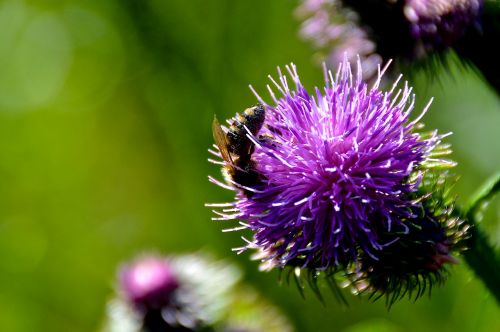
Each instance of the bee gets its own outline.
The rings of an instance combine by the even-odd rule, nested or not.
[[[252,158],[252,154],[256,145],[248,138],[247,133],[249,132],[254,136],[258,134],[264,123],[265,117],[265,108],[261,103],[247,109],[241,114],[237,114],[230,122],[229,128],[225,132],[215,116],[212,126],[213,136],[216,144],[225,163],[223,170],[226,181],[241,189],[248,196],[252,196],[251,188],[259,183],[262,177],[256,170],[256,165]]]

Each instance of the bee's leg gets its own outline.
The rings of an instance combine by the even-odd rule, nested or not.
[[[272,136],[268,135],[259,135],[258,140],[262,145],[268,145],[275,146],[274,140]]]

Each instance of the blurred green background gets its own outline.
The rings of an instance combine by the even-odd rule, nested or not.
[[[387,311],[382,300],[374,304],[352,297],[348,308],[339,305],[326,289],[326,307],[310,293],[304,301],[293,286],[277,285],[277,273],[259,273],[247,253],[237,257],[229,248],[242,244],[238,233],[221,233],[222,225],[210,220],[211,214],[203,203],[229,201],[232,194],[208,183],[207,174],[218,175],[220,170],[206,161],[212,140],[211,123],[214,113],[224,119],[256,102],[247,85],[251,83],[264,97],[267,73],[275,74],[277,65],[295,62],[307,87],[321,84],[322,72],[312,61],[312,48],[297,37],[299,23],[292,16],[297,1],[284,0],[268,1],[201,0],[0,1],[0,209],[0,331],[94,331],[101,326],[106,302],[112,294],[116,265],[140,252],[156,250],[165,254],[204,250],[234,261],[246,272],[246,280],[287,313],[298,331],[500,331],[500,309],[463,263],[453,268],[453,275],[444,287],[434,289],[432,299],[425,297],[414,303],[404,300]],[[457,186],[461,203],[486,178],[500,167],[500,105],[498,97],[474,74],[455,69],[451,75],[443,71],[441,80],[431,83],[422,75],[417,75],[418,110],[434,95],[435,101],[425,120],[429,128],[455,132],[451,138],[461,178]],[[484,222],[495,242],[500,243],[500,230],[492,220],[500,217],[499,198],[490,207]]]

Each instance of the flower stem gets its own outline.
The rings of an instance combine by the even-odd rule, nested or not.
[[[493,197],[496,193],[500,191],[500,171],[488,179],[479,189],[472,197],[467,205],[465,210],[466,216],[470,219],[474,220],[474,216],[477,211],[481,206],[483,202],[487,201]]]
[[[500,33],[500,0],[488,0],[484,4],[483,14],[481,20],[481,30],[470,29],[469,33],[461,39],[454,48],[457,53],[462,60],[474,64],[485,79],[500,96],[500,75],[499,66],[496,65],[499,53],[491,51],[491,45],[497,40]]]
[[[465,212],[466,217],[472,227],[471,230],[471,237],[469,243],[469,249],[464,254],[466,262],[475,273],[483,282],[488,289],[500,305],[500,256],[492,245],[489,243],[487,234],[481,228],[476,219],[476,213],[483,203],[492,198],[496,193],[500,191],[500,173],[497,173],[487,181],[473,197],[470,201]]]
[[[496,299],[499,305],[500,303],[500,258],[497,253],[488,241],[487,236],[476,223],[472,228],[471,233],[470,248],[464,254],[465,259],[470,268],[474,271],[477,277],[479,277],[487,288]]]

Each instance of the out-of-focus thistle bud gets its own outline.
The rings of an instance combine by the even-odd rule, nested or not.
[[[118,294],[108,305],[108,315],[104,328],[105,332],[148,332],[171,331],[207,331],[234,332],[238,331],[253,332],[262,331],[287,332],[293,331],[288,322],[278,310],[268,304],[251,289],[239,285],[240,273],[237,268],[224,262],[215,261],[201,254],[164,257],[157,255],[144,255],[122,266],[119,273]]]
[[[380,69],[377,81],[370,88],[361,78],[361,65],[358,60],[357,76],[352,74],[350,63],[346,60],[339,65],[336,75],[326,70],[326,86],[322,89],[316,88],[311,95],[301,83],[295,65],[287,66],[290,79],[280,72],[278,83],[272,80],[280,94],[276,94],[269,88],[274,103],[270,105],[257,95],[259,102],[265,105],[266,113],[264,124],[258,133],[247,131],[244,137],[251,141],[250,155],[246,157],[257,177],[255,182],[243,184],[232,178],[227,185],[211,178],[212,182],[236,191],[235,203],[213,204],[216,220],[240,220],[240,225],[235,229],[249,228],[254,236],[239,251],[257,249],[259,257],[267,268],[293,268],[326,273],[342,271],[361,264],[365,255],[376,262],[412,222],[418,223],[423,198],[426,194],[420,191],[422,176],[431,169],[446,169],[455,164],[439,157],[449,153],[448,147],[440,143],[444,136],[435,131],[421,134],[419,122],[427,108],[415,119],[410,119],[415,97],[407,83],[398,91],[396,82],[390,91],[379,90],[379,84],[383,73]],[[224,147],[218,146],[219,151],[212,152],[220,157]],[[224,158],[223,167],[231,162],[230,158]]]
[[[375,41],[370,38],[369,29],[360,25],[359,16],[356,12],[342,5],[342,2],[338,0],[303,0],[296,11],[296,16],[303,21],[300,31],[300,35],[306,40],[310,40],[317,52],[316,57],[317,63],[325,62],[330,66],[335,66],[344,59],[346,55],[351,62],[359,56],[363,66],[363,77],[366,79],[377,78],[377,65],[382,62],[382,57],[377,53]]]
[[[404,223],[397,226],[391,232],[381,231],[381,236],[392,243],[384,248],[375,259],[367,255],[361,255],[360,263],[350,275],[354,292],[362,294],[367,293],[375,300],[384,296],[389,307],[396,301],[406,296],[411,299],[416,299],[427,292],[431,292],[432,286],[442,284],[446,279],[448,272],[445,264],[450,264],[458,263],[457,258],[461,251],[465,250],[465,243],[469,236],[468,231],[469,226],[462,220],[455,208],[454,197],[450,195],[447,185],[447,172],[438,174],[432,172],[425,175],[417,195],[416,206],[412,208],[416,217],[408,220]]]
[[[138,310],[143,311],[158,309],[168,305],[172,300],[172,296],[175,290],[179,287],[179,283],[173,273],[172,268],[168,262],[164,259],[151,256],[139,260],[129,265],[123,266],[120,273],[120,285],[124,295],[128,301],[135,304]]]

